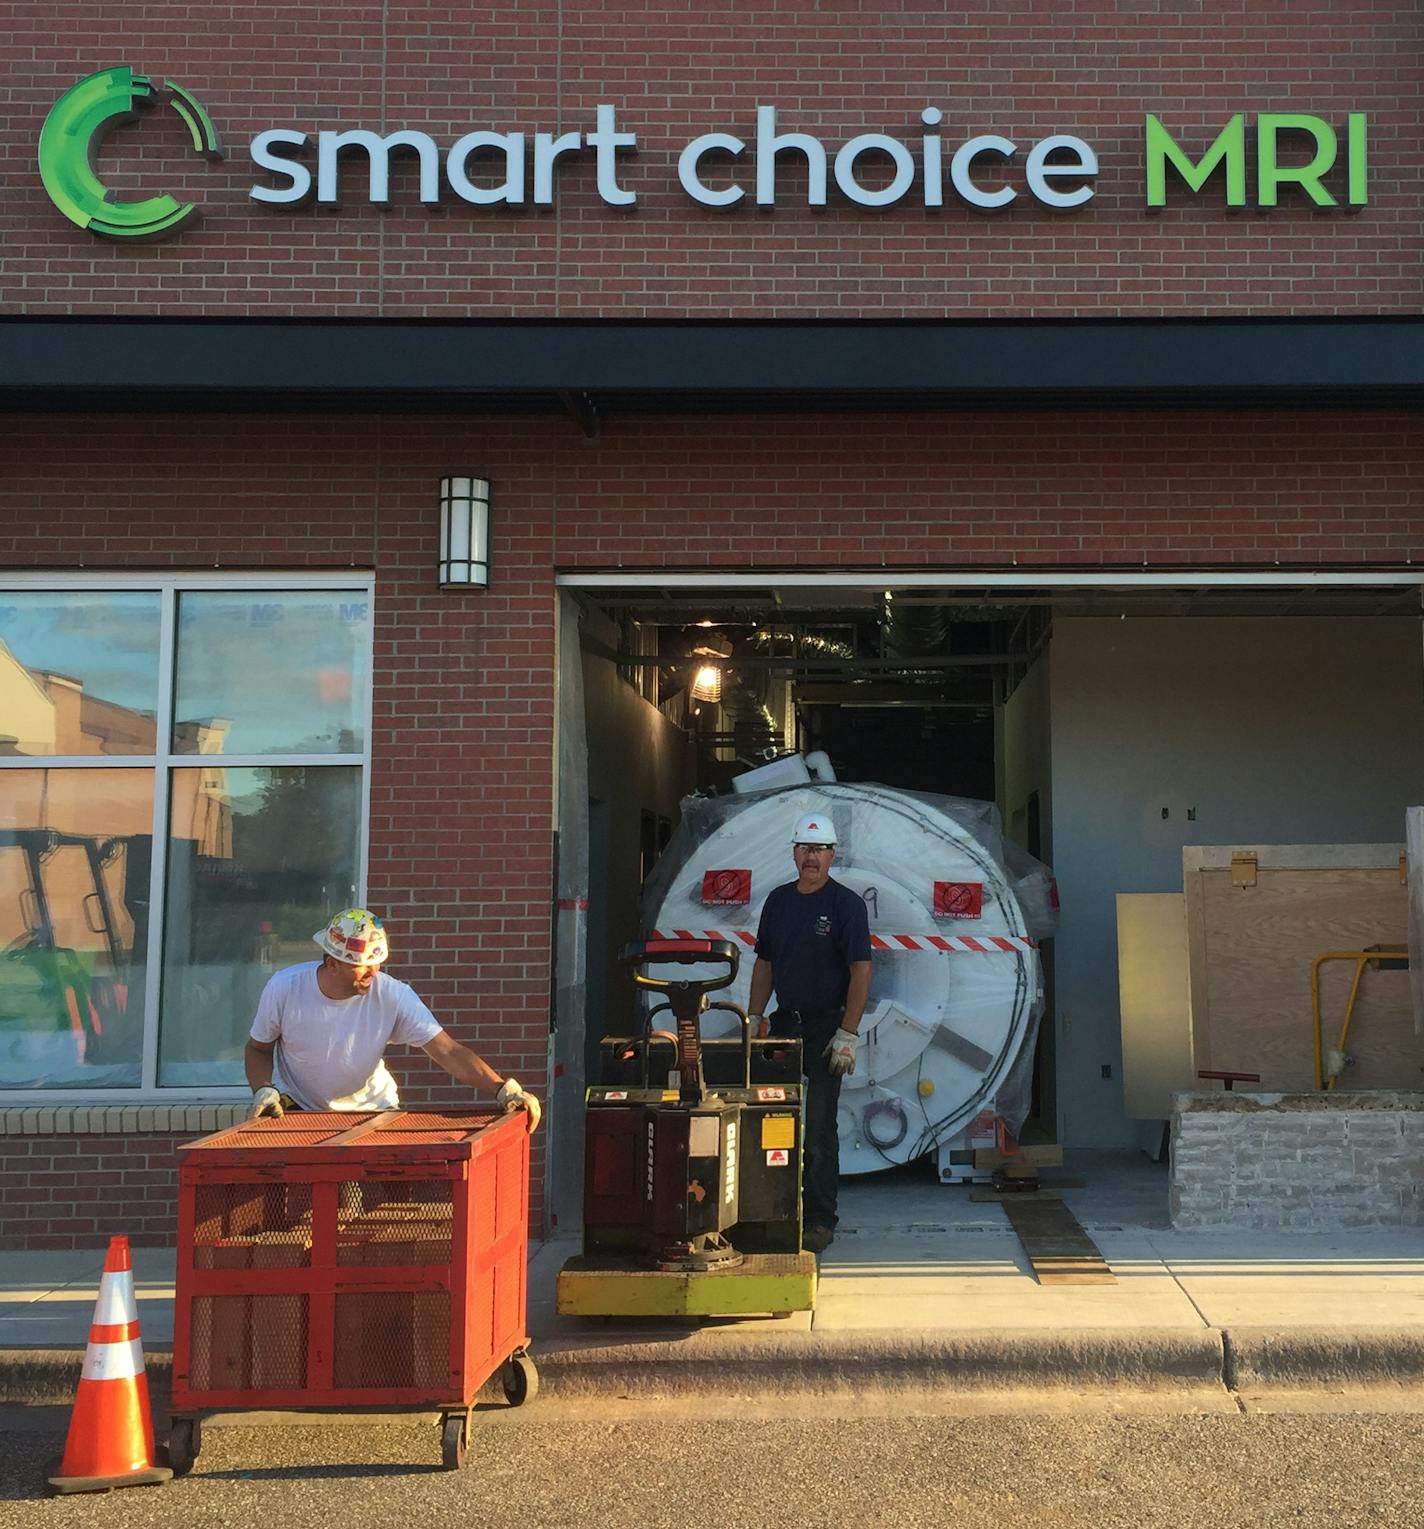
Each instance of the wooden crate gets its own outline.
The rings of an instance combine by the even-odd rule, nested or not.
[[[1190,986],[1190,1015],[1193,1069],[1257,1072],[1262,1080],[1249,1088],[1270,1091],[1310,1091],[1314,1086],[1310,975],[1313,958],[1327,951],[1349,951],[1407,944],[1408,896],[1400,865],[1404,844],[1187,847],[1183,852]],[[1368,969],[1363,980],[1346,1049],[1356,1062],[1341,1075],[1341,1089],[1421,1087],[1424,1045],[1414,1031],[1408,971]],[[1335,1044],[1354,971],[1353,963],[1334,963],[1323,968],[1321,982],[1324,1045]]]

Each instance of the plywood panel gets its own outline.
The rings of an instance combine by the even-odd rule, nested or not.
[[[1314,1084],[1310,989],[1310,962],[1325,951],[1362,949],[1375,944],[1403,945],[1407,934],[1408,901],[1397,866],[1301,868],[1286,869],[1259,868],[1255,887],[1233,887],[1229,869],[1204,869],[1188,875],[1188,916],[1192,969],[1192,1016],[1198,1066],[1261,1073],[1263,1089],[1310,1090]],[[1366,971],[1346,1050],[1356,1059],[1341,1079],[1341,1087],[1419,1087],[1424,1081],[1424,1045],[1414,1033],[1407,972]],[[1321,975],[1325,1046],[1334,1045],[1353,973],[1353,964],[1328,965]]]
[[[1168,1119],[1172,1092],[1196,1087],[1190,1023],[1188,945],[1185,894],[1118,894],[1116,899],[1125,1114],[1131,1119]]]

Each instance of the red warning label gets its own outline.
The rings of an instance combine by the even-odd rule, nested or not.
[[[981,883],[938,882],[934,882],[933,913],[935,918],[941,920],[978,919],[982,916],[983,888]]]
[[[705,872],[702,885],[701,900],[704,905],[712,906],[748,905],[751,899],[752,873],[750,869],[720,869]]]

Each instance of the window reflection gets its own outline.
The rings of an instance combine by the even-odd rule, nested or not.
[[[19,768],[0,772],[0,1086],[27,1088],[136,1086],[140,1081],[146,952],[148,936],[153,776],[147,770]]]
[[[371,639],[371,610],[368,596],[362,591],[298,592],[228,592],[190,592],[180,595],[174,752],[183,754],[358,753],[363,750]]]
[[[318,957],[311,937],[331,911],[355,901],[361,804],[361,769],[341,766],[245,768],[211,766],[173,771],[159,1052],[159,1084],[179,1086],[226,1085],[243,1082],[242,1053],[261,989],[274,970]]]
[[[0,755],[132,755],[154,753],[159,639],[159,598],[156,593],[48,592],[14,591],[0,593]]]

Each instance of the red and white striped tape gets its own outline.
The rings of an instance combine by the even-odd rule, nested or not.
[[[871,949],[885,952],[916,951],[976,953],[1024,952],[1037,949],[1036,941],[1025,937],[982,936],[949,938],[935,935],[871,934]],[[713,939],[736,940],[749,947],[755,947],[756,936],[754,931],[735,929],[730,931],[677,929],[669,930],[651,930],[650,938],[660,940],[683,939]]]

